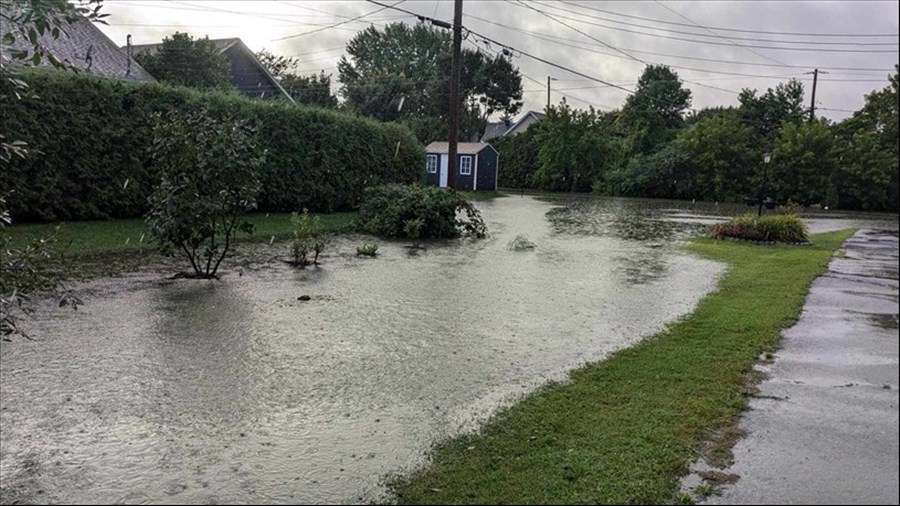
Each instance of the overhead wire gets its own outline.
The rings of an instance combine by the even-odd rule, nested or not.
[[[574,18],[553,13],[558,18],[604,28],[640,35],[696,43],[723,46],[734,46],[735,44],[731,42],[704,41],[660,34],[650,33],[627,29],[588,21],[584,19]],[[741,47],[757,49],[766,49],[792,51],[825,52],[838,53],[898,53],[897,49],[878,50],[872,49],[854,49],[832,48],[803,48],[742,44]]]
[[[722,27],[703,25],[706,28],[721,31],[731,31],[736,32],[796,36],[840,37],[899,37],[900,33],[878,34],[842,34],[830,32],[826,33],[810,33],[767,31]],[[596,8],[594,5],[584,5],[565,0],[555,0],[559,3],[579,7],[586,10],[600,12],[617,16],[664,24],[680,26],[701,26],[694,23],[690,24],[648,18]]]
[[[335,24],[306,32],[296,34],[273,39],[271,41],[280,41],[309,35],[340,26],[366,17],[396,6],[406,1],[407,0],[400,0],[389,6],[384,6],[374,11],[363,14],[340,22]]]
[[[824,70],[842,70],[864,72],[892,72],[894,68],[854,67],[838,67],[812,64],[807,66],[780,64],[760,63],[717,59],[646,51],[633,48],[625,48],[620,48],[627,52],[682,59],[739,65],[784,68],[795,68],[799,69],[816,68]],[[528,30],[508,25],[469,14],[464,14],[465,17],[504,28],[508,30],[530,35],[545,41],[569,47],[574,47],[559,41],[563,41],[594,45],[586,42]]]

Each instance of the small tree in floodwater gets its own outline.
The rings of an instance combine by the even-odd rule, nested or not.
[[[150,153],[161,174],[161,181],[149,198],[151,209],[147,219],[149,236],[157,242],[164,253],[182,252],[188,259],[193,269],[192,277],[213,278],[226,255],[238,230],[252,232],[252,224],[243,220],[243,214],[256,207],[256,198],[260,190],[260,170],[265,154],[258,146],[254,130],[244,122],[231,117],[214,118],[205,113],[172,114],[158,120]]]
[[[310,264],[318,265],[318,258],[331,239],[322,226],[318,216],[311,217],[305,208],[301,214],[293,213],[291,217],[291,222],[294,227],[291,248],[293,260],[291,264],[302,268]],[[313,256],[312,260],[308,259],[311,253]]]

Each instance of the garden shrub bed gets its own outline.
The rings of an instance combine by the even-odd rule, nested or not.
[[[808,244],[809,238],[808,229],[800,217],[792,214],[757,216],[750,214],[746,214],[732,218],[729,222],[711,225],[711,237],[718,239],[732,239],[770,244],[775,243]]]
[[[14,221],[82,220],[142,217],[148,210],[147,197],[161,176],[150,160],[149,150],[157,114],[178,110],[184,113],[207,111],[212,117],[233,116],[250,123],[258,132],[260,146],[268,152],[261,173],[262,190],[258,200],[261,212],[290,212],[307,207],[312,213],[348,210],[358,205],[365,187],[388,183],[409,183],[421,180],[424,169],[424,149],[406,127],[279,101],[254,100],[222,92],[206,92],[159,84],[139,84],[101,78],[82,73],[76,74],[33,69],[24,73],[24,79],[39,99],[12,100],[15,90],[7,80],[0,81],[0,115],[3,119],[2,132],[8,139],[25,141],[32,152],[25,160],[15,157],[0,172],[0,188],[9,193],[8,206]]]
[[[359,223],[362,229],[369,233],[386,238],[407,238],[415,240],[441,238],[453,238],[462,235],[484,237],[486,230],[479,212],[470,201],[457,191],[430,186],[390,184],[366,189],[359,213]]]

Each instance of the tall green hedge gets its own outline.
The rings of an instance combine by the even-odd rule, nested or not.
[[[33,153],[25,160],[15,158],[0,171],[0,192],[12,191],[7,199],[13,218],[19,221],[80,220],[137,217],[147,212],[147,197],[159,178],[148,156],[155,113],[173,110],[189,111],[206,110],[212,115],[234,112],[258,129],[262,147],[268,150],[259,209],[266,211],[290,211],[306,208],[313,212],[351,209],[359,203],[364,188],[385,183],[408,183],[422,180],[425,150],[406,127],[282,102],[266,102],[219,93],[209,93],[158,84],[136,84],[78,74],[49,71],[30,71],[24,76],[37,98],[14,99],[12,86],[4,79],[0,85],[0,131],[11,140],[25,140]]]

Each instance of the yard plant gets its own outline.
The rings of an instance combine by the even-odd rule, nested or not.
[[[8,206],[14,222],[100,220],[143,217],[149,209],[147,196],[162,178],[157,165],[152,163],[150,150],[156,114],[206,112],[210,117],[239,119],[255,127],[259,145],[269,153],[260,169],[261,191],[257,199],[260,212],[290,212],[304,208],[316,213],[354,210],[360,203],[363,188],[380,184],[418,182],[424,171],[424,148],[405,127],[331,111],[275,101],[260,101],[220,92],[202,91],[164,84],[123,82],[89,75],[33,70],[20,74],[40,100],[12,100],[18,90],[7,81],[0,81],[0,115],[4,132],[10,132],[40,155],[17,160],[0,171],[0,188],[10,192]]]
[[[727,222],[712,225],[711,230],[712,237],[718,239],[730,238],[753,241],[795,243],[804,243],[809,242],[808,229],[800,217],[794,214],[786,214],[758,216],[751,214],[745,214],[734,218]]]
[[[365,191],[359,214],[359,223],[364,230],[375,235],[391,238],[411,238],[418,244],[420,239],[451,238],[468,235],[480,238],[485,236],[486,228],[478,210],[471,202],[458,192],[452,190],[418,185],[398,185],[394,184],[370,188]]]
[[[305,208],[302,213],[292,213],[291,220],[293,228],[293,235],[291,243],[292,264],[299,267],[304,267],[311,264],[318,265],[318,257],[330,241],[330,237],[326,232],[317,216],[311,216]]]
[[[266,154],[259,148],[255,130],[245,122],[235,118],[219,120],[201,112],[182,114],[173,113],[160,118],[154,134],[151,152],[153,161],[161,174],[161,181],[150,196],[151,209],[147,219],[148,232],[165,253],[181,252],[189,259],[195,278],[214,278],[221,263],[227,254],[238,230],[249,231],[253,225],[243,219],[245,213],[255,207],[260,188],[260,169]]]

